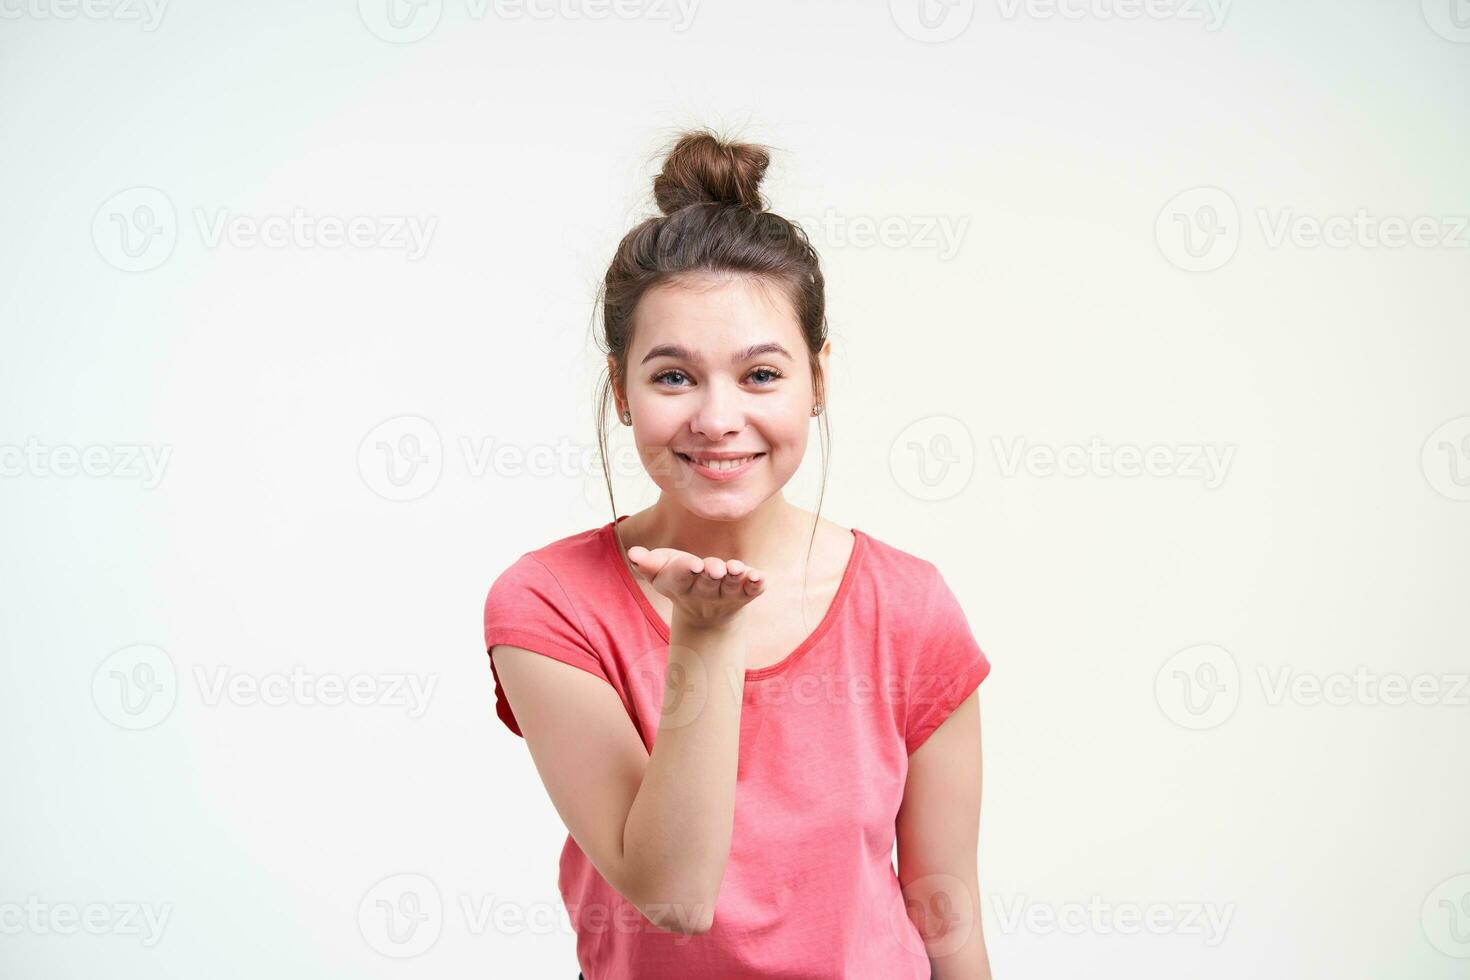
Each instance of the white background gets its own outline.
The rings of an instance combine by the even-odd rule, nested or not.
[[[701,124],[776,147],[766,189],[775,211],[819,220],[833,342],[833,456],[822,513],[938,564],[995,667],[982,689],[986,764],[980,859],[986,933],[997,978],[1454,978],[1470,966],[1470,712],[1464,689],[1470,525],[1470,339],[1466,315],[1470,17],[1463,0],[1129,5],[1127,0],[932,4],[704,0],[691,9],[632,0],[616,12],[431,0],[390,22],[385,2],[122,5],[0,1],[0,262],[4,351],[0,363],[0,645],[0,974],[23,978],[568,977],[577,967],[555,880],[563,830],[521,742],[496,720],[479,615],[490,581],[522,552],[612,519],[601,476],[562,462],[533,475],[492,450],[592,452],[593,294],[619,236],[653,209],[648,184],[669,137]],[[363,217],[368,244],[327,246],[303,233],[261,245],[247,231],[299,210],[307,227]],[[411,942],[384,935],[381,905],[410,891],[429,902]],[[1384,678],[1420,679],[1432,703],[1381,703]],[[650,504],[652,484],[636,470],[618,482],[620,514]],[[1159,446],[1155,472],[1123,475],[1102,459]],[[815,508],[821,457],[811,453],[788,498]],[[1428,217],[1421,244],[1383,246],[1379,230]],[[307,684],[266,701],[248,690],[299,667]],[[1120,928],[1110,915],[1157,905],[1159,932]],[[391,231],[396,217],[432,230],[413,253]],[[391,686],[408,675],[432,687],[417,709]],[[357,677],[367,703],[314,703]],[[1222,936],[1187,918],[1195,907],[1229,918]],[[1229,462],[1212,476],[1189,458],[1208,449]],[[152,935],[127,906],[168,914]],[[1312,239],[1312,226],[1347,230],[1334,246]],[[1100,916],[1048,924],[1092,901]],[[91,476],[65,461],[93,446]]]

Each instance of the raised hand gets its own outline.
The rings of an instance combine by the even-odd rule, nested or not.
[[[673,602],[676,614],[692,625],[703,627],[723,626],[731,622],[742,608],[765,591],[765,579],[762,573],[736,559],[701,558],[673,548],[649,549],[635,545],[626,552],[630,562],[641,577]]]

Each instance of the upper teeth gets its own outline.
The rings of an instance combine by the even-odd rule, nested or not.
[[[744,458],[729,460],[702,460],[694,459],[693,461],[704,467],[720,470],[725,470],[737,468],[754,457],[742,457]]]

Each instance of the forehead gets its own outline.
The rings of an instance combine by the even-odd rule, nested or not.
[[[673,281],[650,290],[640,299],[634,317],[635,328],[629,350],[635,359],[654,344],[678,342],[690,348],[718,353],[746,346],[754,339],[778,341],[794,352],[801,343],[801,332],[797,317],[783,290],[772,283],[750,277],[719,277],[704,275]]]

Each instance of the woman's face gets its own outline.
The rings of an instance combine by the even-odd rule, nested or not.
[[[695,515],[708,520],[738,520],[776,493],[791,479],[805,455],[815,387],[799,322],[783,291],[748,278],[700,277],[648,291],[638,303],[628,356],[624,398],[617,409],[631,412],[634,437],[642,463],[662,491]],[[818,354],[825,374],[830,342]],[[715,463],[714,457],[739,461]]]

